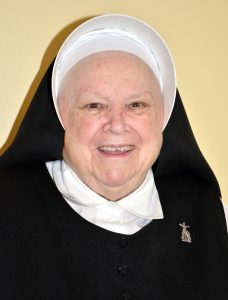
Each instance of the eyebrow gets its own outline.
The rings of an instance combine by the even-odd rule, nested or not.
[[[154,99],[153,94],[149,91],[145,91],[139,94],[135,94],[131,95],[127,98],[127,100],[136,99],[145,98],[149,98]]]
[[[78,98],[80,102],[80,98],[86,97],[89,96],[95,96],[103,100],[109,101],[109,97],[103,94],[96,91],[91,92],[89,91],[88,91],[84,93],[83,92],[79,94],[79,96]],[[144,92],[140,93],[133,94],[127,97],[126,100],[136,99],[145,98],[145,97],[148,98],[154,99],[154,98],[153,94],[149,91],[142,91]]]
[[[81,97],[88,96],[86,95],[91,96],[95,96],[105,100],[106,99],[108,99],[108,97],[107,97],[101,93],[100,93],[96,91],[85,91],[87,92],[82,91],[79,95],[79,99]]]

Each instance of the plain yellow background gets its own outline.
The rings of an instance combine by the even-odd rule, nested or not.
[[[61,42],[68,32],[82,19],[105,13],[119,13],[128,14],[140,18],[154,27],[166,41],[173,55],[176,66],[178,82],[178,87],[194,132],[201,149],[216,175],[220,183],[224,201],[228,204],[228,187],[227,182],[228,168],[228,102],[228,0],[171,0],[143,0],[137,1],[131,0],[38,0],[6,0],[0,0],[0,113],[0,144],[6,149],[5,143],[22,104],[25,100],[24,110],[28,104],[45,69],[54,56]],[[9,144],[16,130],[13,129],[11,136],[7,143]]]

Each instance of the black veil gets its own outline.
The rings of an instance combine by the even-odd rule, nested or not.
[[[64,131],[60,123],[56,114],[52,99],[51,88],[51,79],[53,64],[51,64],[43,78],[34,96],[15,138],[12,144],[0,158],[0,168],[9,167],[16,165],[46,162],[48,161],[62,159],[62,154],[64,135]],[[164,139],[162,148],[158,159],[153,167],[155,176],[171,175],[178,176],[187,176],[193,178],[203,185],[208,185],[220,197],[220,190],[216,178],[202,154],[195,139],[186,114],[178,90],[177,92],[174,108],[170,119],[164,131]]]

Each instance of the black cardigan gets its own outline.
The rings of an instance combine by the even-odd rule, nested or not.
[[[208,299],[228,299],[228,263],[226,226],[221,202],[217,201],[213,191],[186,177],[160,176],[156,178],[156,183],[160,197],[164,215],[164,219],[154,220],[140,231],[132,235],[125,235],[114,233],[96,226],[85,220],[75,213],[62,197],[55,186],[44,164],[25,165],[1,170],[2,180],[0,218],[1,222],[0,231],[1,240],[0,255],[0,299],[65,299],[113,300],[124,299],[156,299],[161,300],[176,299]],[[178,224],[185,222],[190,226],[189,230],[192,238],[192,244],[181,241],[181,228]]]

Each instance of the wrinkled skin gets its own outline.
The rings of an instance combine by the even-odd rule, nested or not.
[[[109,200],[116,201],[136,190],[143,181],[159,154],[162,142],[163,106],[159,83],[150,68],[139,58],[131,54],[120,51],[105,51],[90,55],[79,62],[68,72],[61,87],[58,99],[60,113],[65,129],[65,137],[63,154],[65,161],[69,164],[84,183],[97,193]]]

